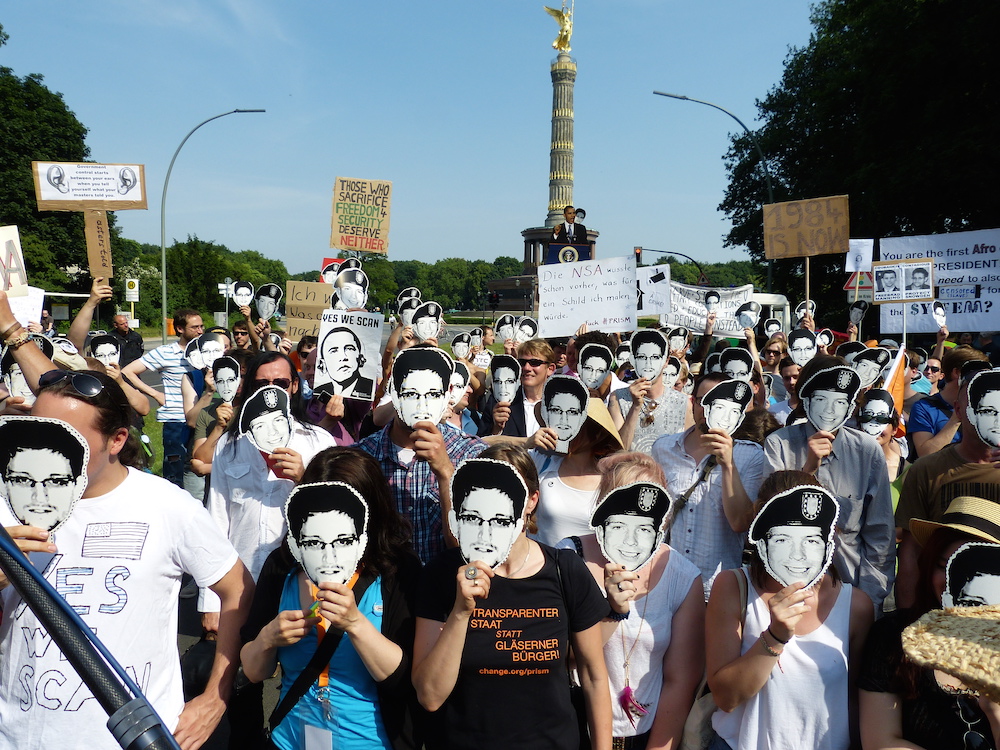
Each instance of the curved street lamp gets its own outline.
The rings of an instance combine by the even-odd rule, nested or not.
[[[764,153],[755,134],[734,114],[725,108],[710,102],[680,95],[657,91],[653,91],[654,94],[670,98],[698,103],[711,107],[728,115],[739,124],[750,138],[758,154],[759,160],[764,173],[769,203],[774,204],[774,199],[771,176]],[[773,260],[769,260],[768,267],[767,292],[772,293]]]
[[[162,343],[167,344],[167,332],[166,328],[167,312],[167,279],[166,256],[165,207],[170,176],[177,156],[191,135],[201,127],[209,122],[231,114],[244,113],[264,113],[265,109],[237,109],[214,116],[203,121],[193,128],[184,138],[175,151],[168,168],[161,197],[161,291],[162,295],[161,308]]]

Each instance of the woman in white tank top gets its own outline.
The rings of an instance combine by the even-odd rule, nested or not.
[[[759,541],[750,565],[740,570],[722,572],[715,581],[708,605],[706,620],[707,680],[718,708],[712,720],[716,735],[709,750],[803,750],[847,750],[857,739],[857,693],[854,685],[857,662],[874,615],[871,600],[863,592],[841,582],[834,568],[827,569],[809,589],[805,586],[818,572],[805,573],[807,579],[784,585],[773,574],[789,577],[778,565],[778,552],[770,551],[771,560],[762,559],[772,541]],[[759,489],[757,526],[767,511],[763,504],[773,496],[792,495],[797,499],[805,493],[804,484],[816,491],[816,479],[802,472],[781,471],[771,475]],[[748,577],[745,618],[738,575]],[[785,520],[780,528],[807,528],[808,521]],[[824,567],[832,554],[832,533],[828,535]],[[813,518],[804,499],[801,504],[803,518]],[[836,506],[831,495],[820,490],[821,494]],[[751,525],[750,540],[757,538]],[[835,514],[827,526],[832,529]]]

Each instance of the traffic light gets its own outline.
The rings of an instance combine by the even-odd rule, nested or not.
[[[500,295],[498,291],[494,291],[489,293],[488,299],[491,309],[495,311],[498,307],[500,302]]]
[[[634,247],[635,258],[637,266],[640,266],[642,262],[642,247],[636,246],[638,247]]]

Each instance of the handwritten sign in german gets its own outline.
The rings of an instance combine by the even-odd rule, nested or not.
[[[753,285],[747,285],[731,288],[698,287],[671,281],[670,309],[666,316],[665,323],[671,327],[685,327],[691,330],[700,332],[705,329],[709,308],[705,301],[710,294],[717,300],[712,305],[712,310],[716,315],[714,326],[715,335],[736,338],[744,338],[744,332],[736,317],[736,309],[752,299],[753,293]]]
[[[584,322],[589,329],[609,332],[630,331],[637,328],[637,289],[635,256],[620,257],[571,263],[543,265],[538,268],[539,288],[539,337],[555,337],[572,335]]]
[[[358,179],[337,177],[334,184],[331,240],[330,247],[345,250],[352,250],[387,254],[389,243],[390,210],[392,181]]]
[[[24,263],[18,230],[16,226],[10,226],[0,227],[0,288],[7,293],[8,297],[26,296],[28,292],[28,284],[27,273]]]
[[[806,200],[767,204],[763,207],[765,256],[769,259],[811,256],[849,252],[849,208],[847,194]]]
[[[331,299],[334,290],[330,284],[319,282],[290,281],[287,284],[285,298],[286,326],[286,336],[293,341],[299,341],[304,335],[318,335],[323,313],[332,308]]]
[[[32,166],[38,210],[64,211],[146,209],[147,204],[144,180],[144,166],[139,164],[98,164],[32,161]]]

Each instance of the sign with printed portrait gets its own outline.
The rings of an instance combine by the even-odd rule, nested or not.
[[[39,211],[84,211],[88,209],[114,210],[135,209],[147,209],[147,202],[144,181],[144,166],[139,164],[105,164],[32,161],[32,167],[37,205]]]
[[[323,313],[317,344],[318,350],[314,386],[316,392],[337,395],[362,401],[372,402],[379,373],[382,326],[382,316],[378,313],[338,310],[328,310]]]
[[[875,281],[873,301],[876,305],[891,302],[933,301],[934,297],[933,279],[934,263],[932,259],[910,259],[872,262]]]

